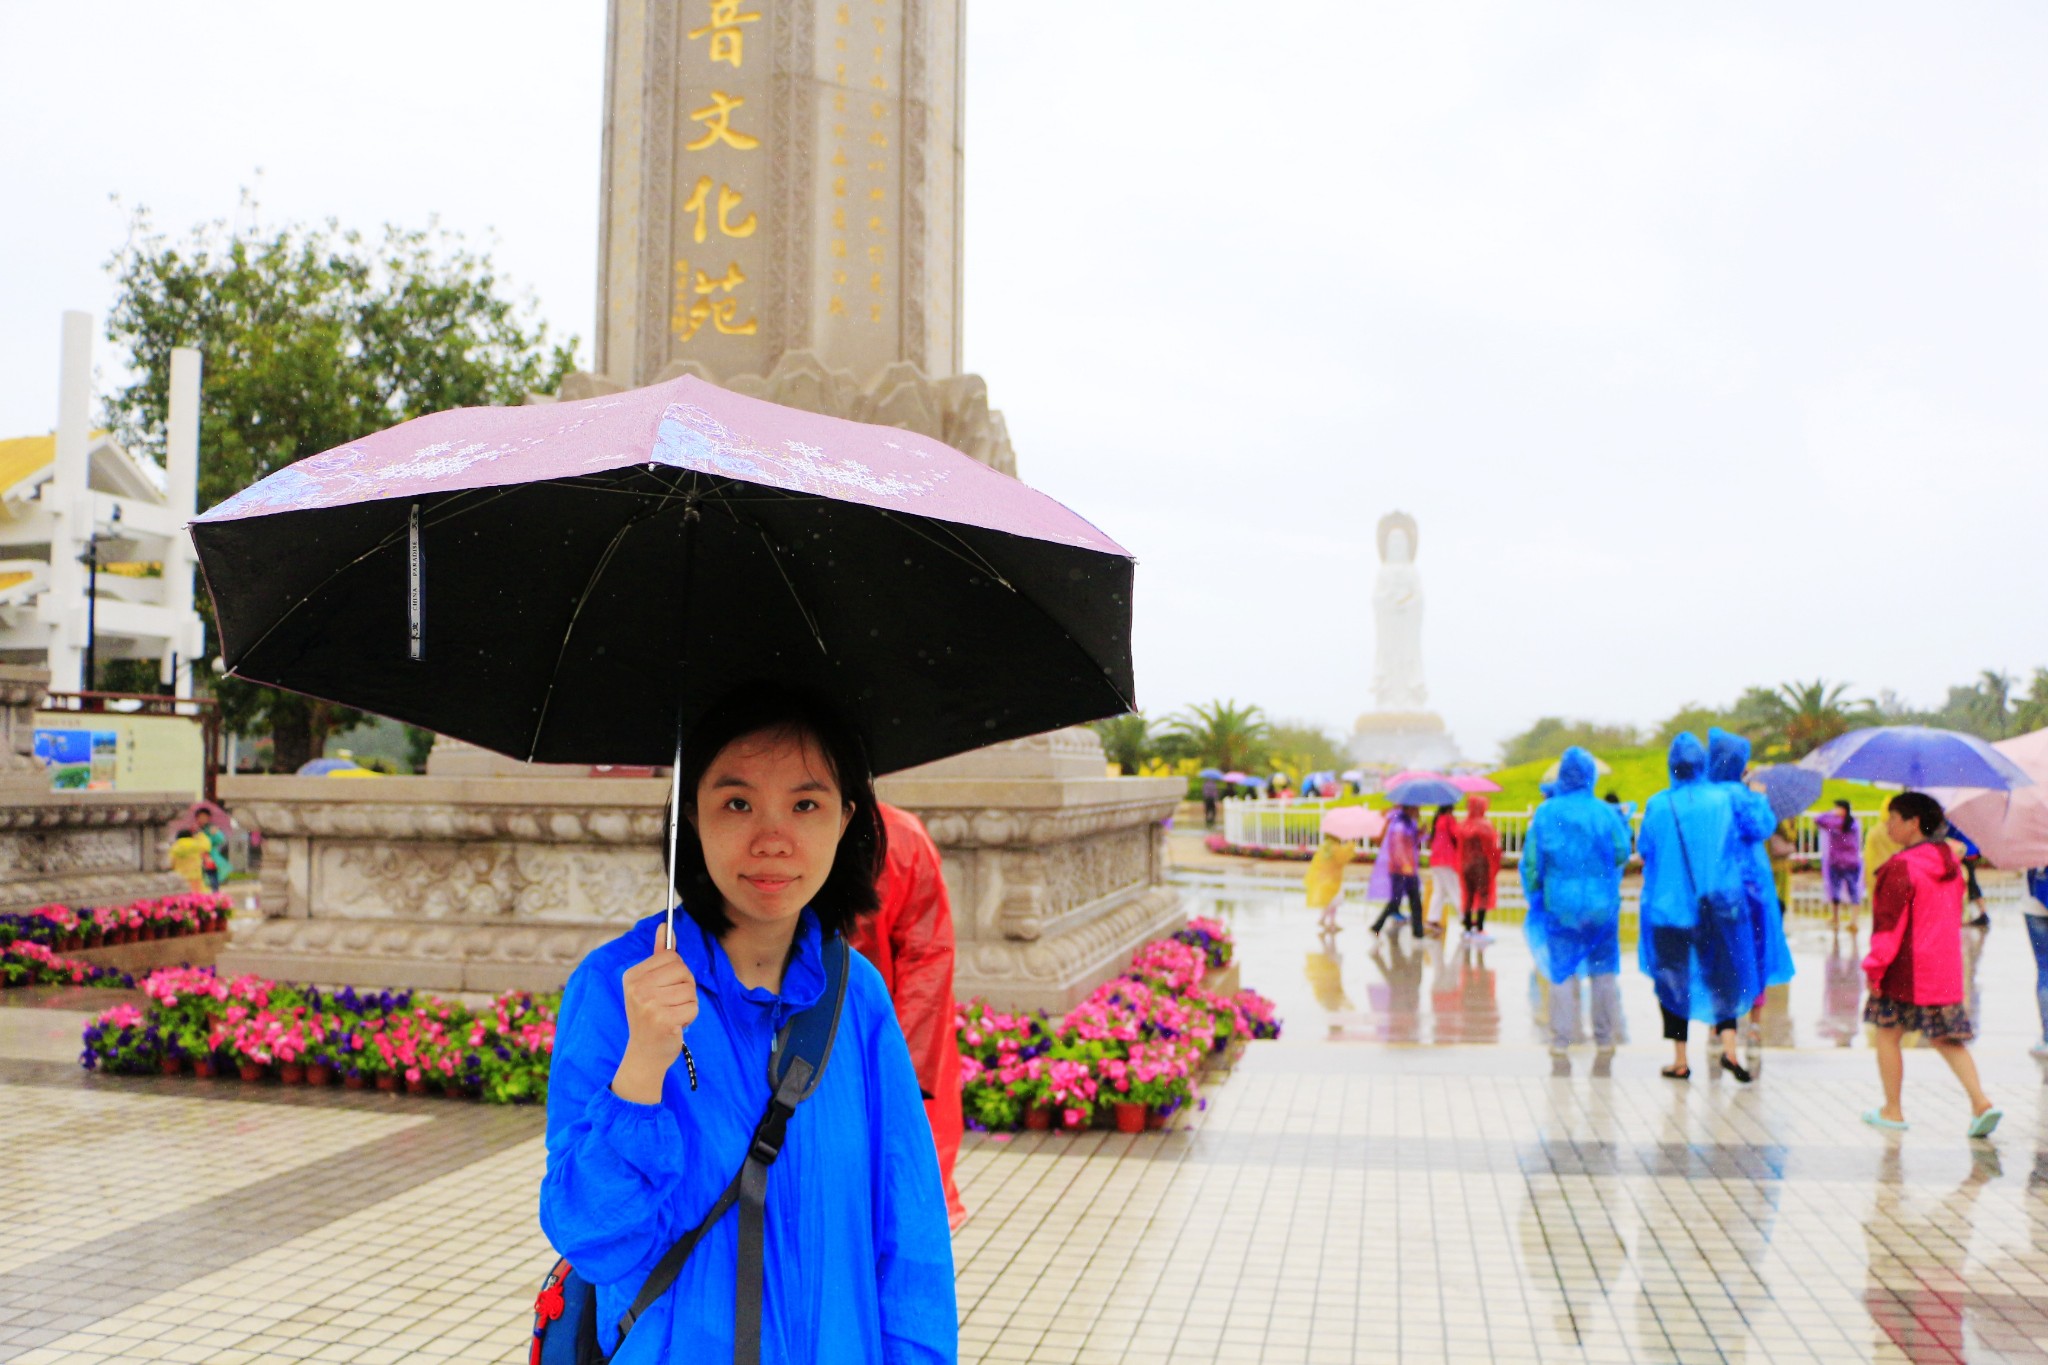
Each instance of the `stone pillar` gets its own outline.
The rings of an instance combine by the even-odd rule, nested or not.
[[[1003,744],[891,775],[878,784],[882,799],[919,814],[941,849],[959,945],[954,989],[958,997],[983,996],[1000,1006],[1064,1013],[1101,982],[1122,970],[1135,946],[1185,925],[1180,894],[1166,883],[1165,826],[1186,788],[1183,779],[1108,777],[1101,743],[1090,730],[1071,729]]]
[[[897,361],[933,375],[953,375],[960,361],[962,0],[795,0],[734,4],[727,0],[611,0],[608,19],[607,92],[601,207],[597,368],[630,388],[655,381],[676,362],[696,362],[714,381],[768,373],[786,352],[811,350],[825,368],[850,370],[862,383]]]

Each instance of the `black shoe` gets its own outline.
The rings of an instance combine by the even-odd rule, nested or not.
[[[1730,1060],[1724,1056],[1720,1060],[1720,1069],[1735,1077],[1738,1082],[1744,1084],[1749,1084],[1753,1079],[1751,1072],[1740,1064]]]

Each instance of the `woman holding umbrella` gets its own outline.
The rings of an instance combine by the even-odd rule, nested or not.
[[[608,1354],[620,1348],[620,1323],[653,1265],[718,1202],[766,1100],[770,1046],[785,1023],[825,991],[824,946],[874,908],[884,833],[860,738],[819,702],[778,688],[739,692],[707,713],[685,742],[678,776],[684,795],[673,878],[683,911],[668,943],[660,913],[587,956],[567,985],[558,1027],[549,1095],[548,1156],[539,1219],[551,1243],[597,1290],[597,1342]],[[945,1195],[912,1061],[881,976],[863,957],[850,954],[840,1021],[819,1088],[789,1116],[784,1148],[768,1173],[757,1355],[760,1360],[952,1361],[957,1351],[952,1257]],[[737,1226],[730,1216],[715,1222],[664,1292],[632,1324],[628,1360],[698,1361],[734,1358]]]

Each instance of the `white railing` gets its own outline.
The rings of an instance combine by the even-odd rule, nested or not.
[[[1224,839],[1233,845],[1283,851],[1309,852],[1319,843],[1321,818],[1330,803],[1318,800],[1245,798],[1232,798],[1221,801]],[[1499,833],[1503,854],[1511,858],[1520,855],[1532,813],[1528,811],[1491,811],[1488,817]],[[1813,817],[1831,807],[1801,815],[1793,822],[1797,856],[1817,861],[1821,853],[1821,832]],[[1855,811],[1855,815],[1864,833],[1882,818],[1882,811]],[[1423,812],[1423,827],[1426,840],[1429,812]],[[1633,822],[1639,827],[1640,809]]]

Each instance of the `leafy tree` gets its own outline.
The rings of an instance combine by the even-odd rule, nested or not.
[[[1123,775],[1136,775],[1151,755],[1151,723],[1140,713],[1134,712],[1093,723],[1092,727],[1102,740],[1107,760],[1117,764]]]
[[[1335,738],[1322,728],[1311,723],[1296,721],[1277,721],[1269,726],[1269,755],[1273,765],[1297,780],[1307,772],[1344,770],[1353,765]]]
[[[1794,761],[1853,728],[1868,716],[1871,709],[1867,702],[1846,700],[1847,684],[1829,684],[1824,678],[1811,681],[1782,683],[1777,690],[1781,705],[1778,722],[1784,757]]]
[[[1931,723],[1942,727],[1964,731],[1989,740],[1999,740],[2016,732],[2012,703],[2015,680],[2011,675],[1992,670],[1984,670],[1973,684],[1950,687],[1944,706],[1931,718]]]
[[[1503,766],[1511,766],[1558,757],[1569,747],[1576,745],[1595,751],[1636,746],[1641,743],[1641,736],[1633,725],[1604,724],[1586,720],[1569,720],[1553,716],[1540,718],[1528,729],[1503,741]]]
[[[2037,667],[2033,673],[2027,694],[2017,702],[2013,718],[2013,733],[2027,733],[2048,727],[2048,668]]]
[[[1688,732],[1703,736],[1713,725],[1726,727],[1731,718],[1726,711],[1689,702],[1659,725],[1653,738],[1654,747],[1660,752],[1667,750],[1679,733]]]
[[[527,392],[552,390],[573,365],[574,342],[552,344],[530,298],[514,298],[488,259],[434,224],[422,231],[388,226],[377,241],[333,223],[266,229],[206,223],[175,242],[156,230],[145,209],[136,211],[128,240],[108,263],[118,288],[107,337],[125,350],[135,379],[112,395],[108,423],[129,449],[163,459],[171,349],[191,345],[205,354],[200,420],[199,504],[211,506],[287,464],[413,417],[456,406],[519,403]],[[320,753],[328,732],[359,722],[363,713],[233,679],[211,678],[227,726],[240,734],[271,732],[277,766],[287,772]],[[209,605],[205,604],[210,656],[219,648]]]
[[[1253,769],[1262,766],[1270,745],[1271,727],[1261,708],[1255,705],[1239,706],[1234,699],[1192,706],[1168,720],[1168,733],[1177,739],[1177,749],[1225,771]]]

